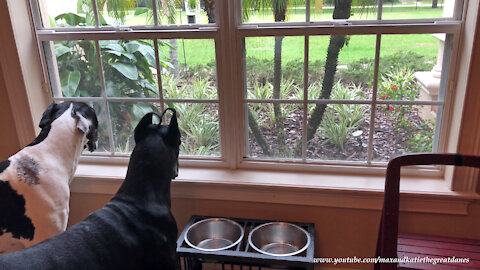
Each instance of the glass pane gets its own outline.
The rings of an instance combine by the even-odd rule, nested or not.
[[[436,115],[440,106],[410,106],[390,105],[378,105],[376,109],[375,130],[373,145],[373,160],[387,162],[390,158],[407,153],[431,152],[433,148],[433,144],[435,129]]]
[[[249,38],[245,38],[245,52],[247,96],[248,99],[303,99],[304,65],[304,37],[253,37]]]
[[[246,23],[280,22],[306,22],[306,0],[282,1],[260,1],[242,0],[242,8],[243,22]]]
[[[95,26],[95,21],[93,13],[92,4],[92,0],[41,0],[43,1],[38,1],[39,3],[44,28],[45,27],[72,27]]]
[[[69,41],[43,42],[48,65],[48,71],[54,97],[97,97],[101,96],[101,87],[97,56],[94,42],[83,40],[81,41]]]
[[[112,0],[107,0],[105,1],[97,1],[98,10],[100,22],[101,25],[121,26],[136,25],[154,25],[152,4],[151,0],[122,1]]]
[[[215,23],[215,0],[188,0],[184,1],[166,0],[157,0],[157,7],[159,22],[159,24],[202,24]]]
[[[281,1],[258,1],[242,0],[242,14],[244,23],[300,22],[313,21],[329,21],[333,20],[333,14],[335,9],[337,14],[335,19],[366,20],[377,18],[377,3],[375,0],[365,1],[353,1],[348,5],[335,5],[335,3],[341,3],[333,0],[303,0]],[[310,3],[310,14],[306,13],[307,1]]]
[[[301,158],[301,147],[303,124],[303,105],[297,104],[276,104],[252,103],[247,105],[248,110],[247,114],[248,128],[249,132],[248,135],[247,156],[254,158],[263,158],[294,159]],[[280,119],[278,125],[275,119]],[[280,117],[276,118],[276,111]],[[295,151],[298,148],[299,152]]]
[[[372,93],[372,86],[374,67],[375,49],[376,37],[372,35],[355,35],[353,36],[318,36],[310,37],[309,66],[309,99],[341,99],[345,100],[362,99],[371,99]],[[323,86],[324,80],[329,81],[333,81],[333,84]],[[343,48],[338,46],[344,43]],[[328,58],[329,64],[325,65]],[[325,74],[330,74],[328,79]],[[322,87],[326,87],[325,88],[322,94]],[[324,70],[326,66],[329,70]],[[330,51],[330,55],[326,54]],[[331,87],[328,90],[327,86]]]
[[[382,19],[415,19],[432,18],[453,17],[453,12],[455,1],[453,0],[410,0],[404,1],[389,0],[383,1],[382,12]]]
[[[217,99],[217,76],[215,50],[215,42],[211,39],[196,39],[192,40],[184,39],[172,39],[170,40],[159,40],[159,55],[162,71],[162,86],[164,97],[174,99]]]
[[[357,161],[367,161],[368,141],[370,126],[369,127],[370,117],[370,105],[348,104],[311,104],[308,106],[309,114],[308,120],[309,128],[316,131],[312,139],[308,142],[307,151],[307,159],[318,160],[334,160]]]
[[[438,100],[445,36],[445,34],[416,34],[414,35],[382,35],[380,57],[378,92],[377,99],[384,100]]]
[[[156,72],[156,66],[155,53],[153,47],[153,41],[149,40],[135,40],[131,41],[115,40],[106,40],[104,41],[99,41],[102,55],[102,59],[104,71],[105,84],[107,96],[114,97],[144,97],[153,98],[158,97],[158,84]]]
[[[207,156],[221,156],[220,141],[219,116],[217,104],[197,103],[166,103],[168,107],[176,108],[178,115],[178,121],[182,136],[182,142],[180,150],[180,155]]]
[[[160,104],[146,103],[132,103],[134,102],[117,103],[113,102],[109,104],[110,115],[112,122],[113,135],[115,146],[115,152],[120,153],[130,153],[133,149],[135,145],[134,138],[134,129],[140,120],[146,113],[154,111],[159,113]]]
[[[99,124],[98,129],[98,143],[97,148],[94,152],[111,152],[110,144],[109,140],[108,129],[106,114],[104,103],[93,102],[89,102],[88,104],[93,107],[96,113]],[[84,150],[85,153],[89,153],[88,150]]]

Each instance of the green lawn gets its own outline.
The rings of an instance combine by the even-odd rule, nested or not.
[[[414,35],[382,35],[381,56],[390,55],[400,51],[413,51],[434,62],[438,52],[438,40],[430,34],[418,34]],[[213,63],[215,59],[214,40],[184,40],[178,39],[178,62],[193,65]],[[339,65],[345,65],[363,58],[374,59],[375,49],[375,35],[357,35],[349,37],[348,43],[342,50],[339,57]],[[427,7],[391,7],[387,4],[384,9],[384,18],[420,18],[441,17],[442,8],[434,9]],[[246,45],[247,57],[253,57],[261,59],[273,59],[274,49],[274,37],[251,37],[246,39]],[[285,37],[283,41],[282,55],[283,65],[294,59],[299,59],[303,61],[304,53],[304,37]],[[329,40],[329,36],[311,36],[310,41],[310,61],[325,60]],[[262,11],[250,16],[249,21],[264,21],[271,20],[269,11]],[[304,10],[291,9],[288,17],[288,21],[304,20]],[[312,12],[312,20],[324,20],[330,18],[332,9],[325,8],[321,14]],[[140,24],[146,21],[146,14],[129,18],[126,24]],[[372,9],[368,13],[353,9],[353,19],[363,16],[362,19],[373,14]],[[167,59],[169,46],[159,46],[164,55],[163,59]],[[207,20],[204,13],[201,20],[204,24]]]

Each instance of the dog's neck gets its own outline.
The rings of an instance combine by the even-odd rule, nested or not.
[[[51,127],[46,137],[40,143],[30,146],[29,147],[29,151],[34,151],[40,154],[40,155],[48,153],[49,162],[56,164],[56,166],[62,166],[69,177],[69,181],[70,181],[76,169],[77,163],[86,142],[86,138],[85,134],[77,129],[76,124],[76,120],[71,115],[72,111],[72,107],[71,107],[51,123]]]
[[[131,159],[125,180],[115,196],[115,197],[125,201],[125,200],[144,207],[151,205],[152,202],[154,202],[170,206],[171,204],[170,191],[171,179],[171,175],[167,175],[167,170],[159,169],[158,161],[154,162],[142,160],[133,157],[134,160]]]

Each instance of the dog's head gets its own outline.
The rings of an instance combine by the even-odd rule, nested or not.
[[[178,174],[178,164],[179,148],[181,143],[180,134],[177,121],[176,111],[171,108],[167,108],[161,116],[153,112],[145,115],[139,122],[136,128],[135,127],[134,137],[136,145],[132,153],[131,160],[131,164],[137,164],[141,159],[145,162],[157,162],[158,164],[157,169],[167,172],[170,179],[174,179]],[[172,111],[172,116],[168,125],[162,125],[161,120],[162,118],[168,110]],[[153,115],[159,116],[160,124],[153,124],[152,119]]]
[[[88,148],[89,152],[93,152],[96,148],[98,137],[98,120],[94,109],[88,105],[82,102],[62,102],[64,103],[57,104],[53,103],[49,105],[45,112],[43,114],[39,126],[44,134],[47,135],[51,128],[51,124],[58,118],[62,115],[72,106],[71,117],[74,118],[76,127],[82,133],[86,134],[87,142],[84,148]]]

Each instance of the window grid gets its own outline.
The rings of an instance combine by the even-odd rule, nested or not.
[[[444,100],[432,101],[421,101],[397,100],[393,101],[377,100],[377,89],[381,34],[390,31],[397,33],[428,33],[437,32],[451,34],[458,34],[460,27],[460,22],[431,23],[431,19],[425,19],[409,25],[382,24],[380,21],[374,30],[370,27],[372,22],[354,22],[355,28],[352,32],[351,25],[328,24],[323,22],[317,23],[312,27],[307,27],[297,24],[293,27],[271,24],[257,24],[258,28],[252,28],[245,24],[234,26],[236,36],[240,39],[247,37],[284,34],[295,36],[302,35],[305,31],[304,68],[304,93],[304,100],[255,100],[244,98],[242,104],[255,103],[271,103],[288,104],[303,103],[302,162],[307,162],[306,152],[307,146],[306,138],[308,113],[307,109],[309,104],[366,104],[371,105],[370,128],[367,164],[373,165],[377,163],[372,161],[372,152],[373,130],[375,119],[375,107],[379,104],[406,105],[438,105],[441,109],[445,104]],[[349,32],[355,34],[377,34],[375,53],[374,78],[372,100],[308,100],[308,81],[309,35],[344,34]],[[201,25],[196,27],[187,26],[178,28],[185,33],[175,33],[160,29],[153,30],[149,33],[136,33],[135,28],[144,29],[140,26],[134,27],[126,27],[135,30],[131,33],[127,32],[108,33],[112,36],[107,38],[101,33],[87,33],[81,29],[63,29],[53,32],[49,30],[37,29],[38,39],[43,41],[66,40],[70,39],[75,40],[77,36],[92,35],[87,38],[94,40],[98,58],[102,94],[102,98],[81,98],[55,97],[56,101],[74,100],[83,101],[103,101],[105,105],[109,135],[109,142],[114,156],[115,152],[112,125],[108,106],[109,102],[135,102],[139,101],[152,102],[159,102],[163,112],[165,102],[208,103],[221,105],[219,99],[209,100],[166,99],[163,95],[161,72],[157,72],[159,99],[143,98],[115,98],[107,97],[99,44],[98,40],[103,39],[138,39],[142,37],[153,40],[156,59],[156,66],[158,71],[160,66],[158,50],[158,39],[183,37],[204,38],[213,38],[217,44],[218,29],[211,26],[203,30]],[[96,0],[92,0],[94,8],[96,27],[101,30],[106,28],[99,25],[98,11]],[[152,0],[154,25],[159,26],[156,1]],[[377,18],[381,21],[382,7],[382,1],[378,0]],[[221,148],[221,157],[224,157],[224,140],[221,129],[220,134]],[[309,12],[306,12],[306,21],[309,22]],[[439,17],[435,22],[447,20]],[[231,9],[234,1],[228,1]],[[328,161],[318,161],[318,163],[332,163]],[[350,162],[335,161],[334,163],[348,163]],[[311,1],[307,0],[305,5],[309,6]],[[449,74],[441,74],[443,79]],[[217,89],[219,98],[221,89]],[[244,161],[253,160],[244,157]],[[245,144],[240,151],[245,151]],[[245,143],[247,140],[236,140]],[[221,76],[217,76],[217,80],[221,80]],[[442,82],[444,90],[446,85]],[[160,34],[155,38],[150,37]],[[169,29],[163,26],[159,28]],[[363,162],[351,162],[363,164]],[[219,125],[222,126],[221,118]],[[455,14],[459,13],[457,8]],[[220,105],[218,110],[221,111]]]

